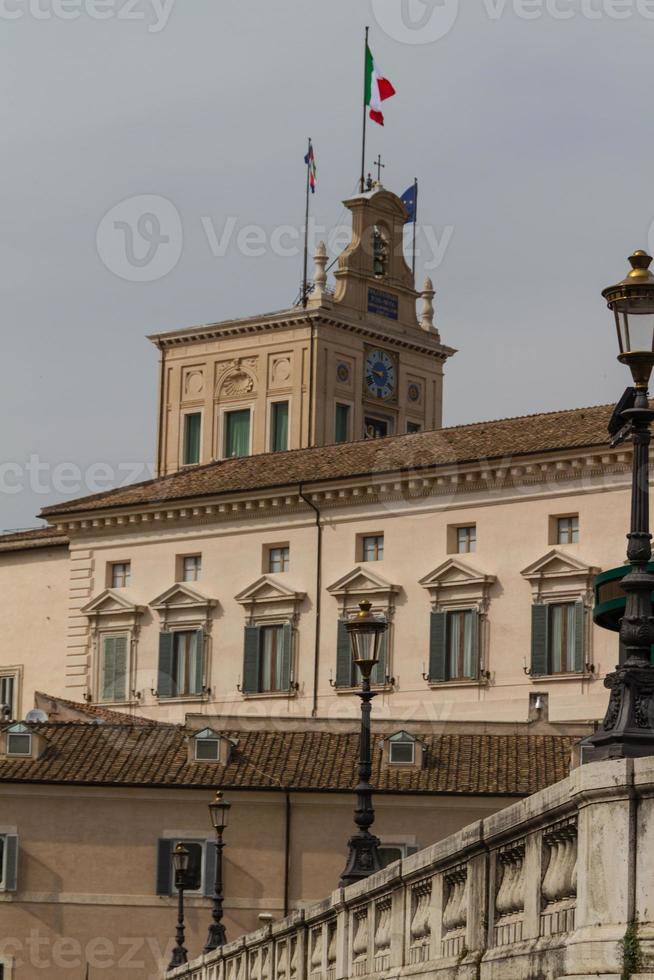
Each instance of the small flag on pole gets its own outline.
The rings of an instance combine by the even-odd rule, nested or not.
[[[395,90],[392,84],[385,76],[374,59],[370,49],[366,43],[366,78],[365,103],[370,109],[370,119],[380,125],[384,126],[384,117],[381,110],[382,102],[396,94]]]
[[[317,181],[317,171],[314,152],[312,143],[310,143],[308,153],[304,156],[304,161],[308,168],[309,176],[309,184],[312,193],[315,193]]]
[[[414,222],[416,221],[417,211],[417,184],[414,183],[402,194],[401,199],[407,209],[408,213],[407,223]]]

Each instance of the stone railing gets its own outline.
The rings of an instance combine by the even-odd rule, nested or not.
[[[594,976],[617,979],[623,974],[624,938],[628,930],[639,951],[639,978],[654,976],[646,971],[649,962],[654,970],[654,758],[596,763],[577,768],[569,778],[391,866],[366,881],[334,892],[323,903],[293,914],[165,976],[189,980],[337,980],[383,974],[388,977],[419,975],[453,980],[521,980],[528,977],[556,980]]]

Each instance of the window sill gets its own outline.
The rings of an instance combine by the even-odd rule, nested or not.
[[[552,674],[530,675],[531,683],[555,682],[559,682],[575,680],[588,680],[597,678],[597,674],[589,671],[581,671],[577,672],[571,672]]]
[[[337,695],[349,695],[361,693],[361,686],[343,687],[338,687],[334,686],[334,690]],[[378,693],[392,693],[394,690],[394,685],[390,684],[383,685],[371,685],[372,691]]]
[[[297,697],[297,692],[294,688],[287,691],[281,691],[261,692],[249,693],[241,692],[244,700],[256,700],[273,698],[276,699],[287,699]]]
[[[98,707],[111,709],[115,708],[138,707],[142,706],[142,701],[138,700],[121,700],[115,701],[93,700],[88,704]]]
[[[209,702],[210,698],[209,694],[204,694],[200,695],[191,695],[167,697],[157,696],[157,700],[159,704],[168,704],[172,703],[176,704]]]
[[[489,686],[489,680],[484,678],[477,679],[453,680],[427,682],[430,689],[459,688],[477,688]]]

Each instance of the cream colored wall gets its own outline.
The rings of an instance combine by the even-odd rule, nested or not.
[[[62,665],[65,659],[66,639],[65,625],[69,576],[70,572],[67,547],[59,547],[25,551],[0,553],[0,635],[2,642],[0,657],[0,672],[13,667],[20,667],[20,688],[16,715],[21,718],[33,705],[33,693],[35,689],[50,691],[60,695],[65,693]]]
[[[494,496],[460,492],[450,496],[388,501],[368,507],[324,508],[322,606],[317,716],[356,718],[359,701],[349,693],[337,693],[329,682],[335,671],[336,636],[339,602],[325,590],[356,567],[356,535],[382,531],[385,536],[385,560],[365,566],[399,588],[394,607],[391,673],[397,680],[394,690],[380,695],[375,702],[376,717],[403,720],[527,721],[530,691],[548,693],[551,721],[582,721],[602,717],[607,700],[601,679],[617,662],[617,636],[592,626],[588,658],[596,667],[593,677],[529,678],[522,667],[530,662],[532,590],[520,571],[552,550],[548,535],[549,516],[573,511],[580,513],[580,544],[560,546],[560,550],[602,570],[623,563],[629,492],[623,479],[612,490],[607,477],[597,490],[535,493],[496,490]],[[214,610],[209,671],[210,699],[157,702],[150,689],[156,689],[160,616],[153,610],[146,610],[138,639],[136,686],[143,696],[136,710],[163,720],[182,721],[186,712],[273,717],[310,718],[313,704],[317,534],[313,516],[305,510],[271,519],[250,518],[187,528],[111,532],[73,547],[71,568],[82,564],[90,569],[86,594],[73,600],[80,606],[104,590],[106,563],[129,559],[132,564],[132,584],[124,593],[130,601],[146,606],[175,582],[175,555],[199,551],[203,557],[202,581],[192,586],[219,603]],[[490,683],[430,687],[421,677],[428,664],[430,596],[418,581],[447,559],[447,525],[477,523],[477,553],[460,557],[462,564],[495,577],[488,609]],[[296,696],[245,697],[236,690],[242,675],[243,629],[249,612],[233,598],[262,575],[264,546],[283,542],[291,544],[290,571],[272,576],[279,582],[306,595],[298,610],[295,678],[300,685]],[[93,673],[84,616],[76,608],[68,662],[68,691],[79,700]],[[79,665],[88,663],[88,674]]]
[[[94,974],[132,980],[161,976],[161,962],[167,960],[176,922],[176,899],[155,895],[156,847],[158,837],[175,836],[211,839],[207,808],[210,791],[166,791],[8,785],[0,786],[0,832],[16,832],[19,837],[18,893],[0,893],[0,958],[14,955],[17,962],[11,980],[30,980],[41,974],[52,980],[84,977],[85,955]],[[231,940],[259,926],[258,913],[267,912],[279,919],[284,912],[285,802],[283,793],[226,793],[232,805],[230,824],[225,836],[225,923]],[[348,795],[291,794],[290,909],[313,902],[336,886],[345,862],[347,838],[352,831],[353,798]],[[505,798],[378,797],[375,830],[387,842],[428,845],[480,817],[489,815],[512,801]],[[210,921],[210,900],[188,896],[186,945],[191,956],[199,955]]]

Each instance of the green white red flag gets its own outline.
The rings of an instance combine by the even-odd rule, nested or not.
[[[386,78],[373,57],[370,49],[366,44],[366,84],[365,95],[366,105],[370,110],[370,118],[380,125],[384,126],[384,117],[382,111],[382,103],[396,94],[395,90],[391,82]]]

